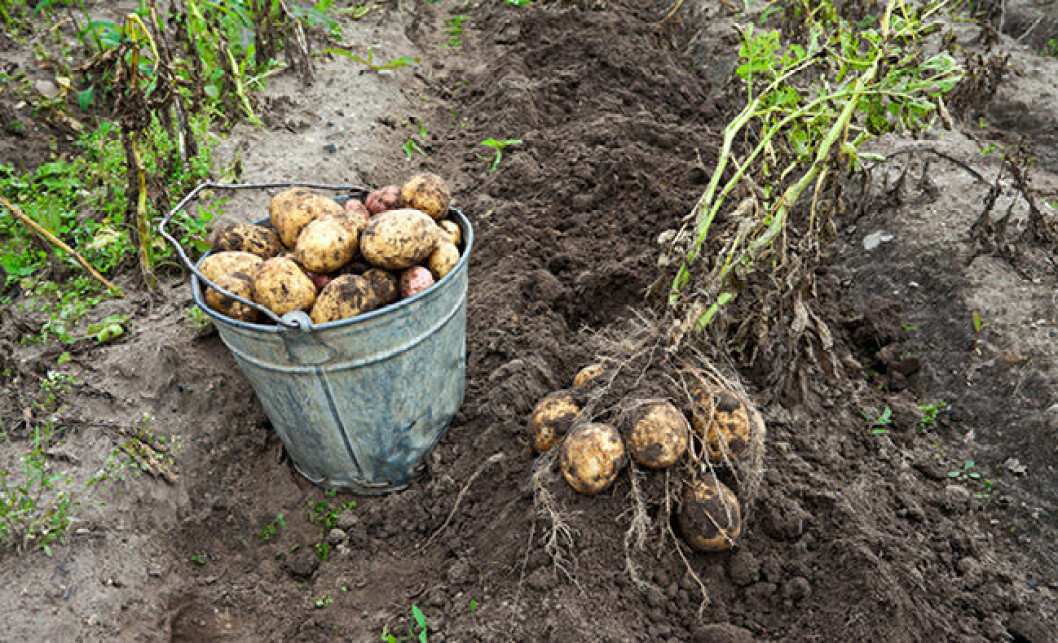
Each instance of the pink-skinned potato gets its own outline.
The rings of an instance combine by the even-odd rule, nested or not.
[[[353,259],[357,250],[359,232],[351,222],[351,217],[344,214],[338,215],[327,215],[314,220],[306,225],[298,238],[295,250],[295,260],[307,270],[318,273],[329,273],[337,270]]]
[[[387,211],[401,208],[401,187],[396,185],[391,185],[373,190],[369,193],[365,201],[365,206],[372,216]]]
[[[275,314],[281,316],[296,310],[310,310],[315,302],[317,291],[312,279],[292,260],[278,257],[266,261],[259,266],[253,276],[254,301],[270,310]]]
[[[441,220],[447,215],[451,200],[451,194],[443,179],[438,175],[431,173],[422,173],[414,176],[405,183],[400,189],[400,199],[402,207],[414,209],[424,212],[435,220]]]
[[[427,215],[421,211],[408,209],[399,209],[384,212],[373,217],[360,236],[360,253],[365,260],[376,267],[396,271],[403,270],[422,264],[438,245],[440,230],[435,222]]]
[[[346,201],[343,207],[346,213],[357,214],[362,214],[365,218],[369,218],[371,213],[366,207],[365,203],[355,198],[351,198],[347,201]]]
[[[364,277],[356,275],[343,275],[332,280],[319,294],[312,308],[310,316],[314,324],[321,324],[351,318],[378,308],[380,303],[374,289]]]
[[[309,223],[318,218],[330,214],[342,214],[344,208],[331,198],[301,187],[287,188],[276,194],[272,199],[269,206],[270,221],[284,244],[289,248],[294,248],[301,232]]]
[[[415,266],[402,272],[400,278],[400,293],[402,298],[408,298],[426,290],[435,283],[432,275],[429,270],[421,266]]]

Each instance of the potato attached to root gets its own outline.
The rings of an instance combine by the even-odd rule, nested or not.
[[[731,549],[741,532],[741,511],[738,499],[728,487],[712,476],[690,483],[684,494],[679,516],[679,523],[682,536],[694,550],[704,552],[716,552]]]
[[[270,221],[284,244],[290,248],[294,247],[301,232],[310,222],[322,216],[330,214],[341,214],[344,210],[337,202],[328,197],[300,187],[292,187],[279,192],[272,198],[269,208]]]
[[[259,313],[257,309],[223,295],[213,288],[208,288],[205,294],[205,301],[210,308],[233,319],[252,323],[258,321]],[[220,287],[244,299],[253,300],[252,278],[244,272],[235,272],[222,275],[212,280]]]
[[[237,251],[224,251],[211,254],[205,258],[198,267],[199,271],[208,279],[215,282],[221,275],[239,272],[252,274],[263,261],[261,257],[247,252]]]
[[[593,363],[583,368],[577,372],[572,383],[574,388],[581,388],[605,372],[606,368],[604,364],[600,363]]]
[[[317,218],[305,226],[297,240],[295,251],[295,261],[306,269],[318,273],[329,273],[337,270],[352,260],[357,251],[359,232],[354,223],[348,216],[342,214],[337,216],[329,215]]]
[[[628,438],[628,449],[632,456],[639,464],[652,469],[662,469],[672,466],[686,453],[689,444],[690,426],[683,414],[670,402],[650,404],[638,421],[633,425]]]
[[[584,494],[595,495],[607,489],[616,479],[618,474],[627,462],[624,445],[617,430],[608,424],[598,423],[589,423],[575,427],[562,444],[560,463],[563,475],[569,485],[575,490]]]
[[[436,249],[427,257],[426,266],[437,282],[450,272],[458,265],[460,258],[460,254],[458,248],[453,244],[446,241],[439,242]]]
[[[286,250],[279,236],[275,231],[265,227],[256,225],[241,224],[228,226],[217,231],[211,249],[215,253],[226,251],[240,251],[250,253],[265,259],[271,258],[279,255]]]
[[[706,452],[711,461],[720,463],[736,460],[745,453],[750,445],[752,435],[749,411],[743,399],[732,391],[722,388],[698,387],[694,392],[694,408],[691,421],[694,428],[705,444]]]
[[[437,246],[440,230],[434,221],[421,211],[409,209],[401,209],[384,212],[373,217],[360,238],[360,251],[365,260],[375,266],[389,270],[403,270],[422,264]]]
[[[308,275],[292,260],[280,257],[276,257],[261,264],[253,275],[253,289],[256,302],[280,316],[296,310],[310,310],[315,302],[317,291],[315,285]]]
[[[400,199],[402,207],[414,209],[424,212],[435,220],[443,219],[447,215],[451,200],[451,195],[447,186],[441,177],[432,173],[424,173],[413,176],[400,189]]]
[[[343,275],[331,281],[319,294],[312,308],[310,316],[314,324],[321,324],[351,318],[379,307],[379,300],[372,286],[364,277],[355,275]]]
[[[530,417],[529,424],[530,436],[533,448],[538,454],[551,450],[568,432],[573,422],[580,413],[580,409],[568,392],[564,391],[558,391],[543,398],[535,407]]]

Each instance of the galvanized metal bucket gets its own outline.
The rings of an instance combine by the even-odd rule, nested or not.
[[[465,353],[467,265],[473,242],[473,229],[463,213],[453,208],[448,215],[462,228],[463,244],[459,265],[432,287],[413,297],[357,317],[315,326],[302,311],[279,318],[268,312],[276,324],[255,324],[238,321],[217,313],[204,303],[204,283],[213,286],[191,263],[193,297],[197,305],[213,319],[221,337],[247,377],[298,471],[315,484],[373,495],[406,488],[423,457],[437,444],[463,401],[465,390]],[[190,193],[159,226],[159,231],[179,249],[179,245],[164,230],[165,223],[203,188],[228,189],[262,188],[262,184],[224,185],[207,183]],[[362,187],[266,183],[264,187],[299,185],[362,194]]]

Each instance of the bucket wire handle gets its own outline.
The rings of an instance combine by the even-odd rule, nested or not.
[[[264,314],[278,325],[290,329],[310,330],[304,324],[292,319],[284,319],[265,307],[237,295],[219,286],[202,274],[187,255],[178,241],[166,230],[166,226],[175,214],[181,211],[204,190],[209,189],[232,190],[301,187],[336,191],[366,193],[365,189],[359,186],[322,184],[302,182],[272,182],[229,184],[206,181],[199,184],[173,207],[157,226],[158,233],[174,248],[185,267],[203,283],[219,292],[224,296],[251,307]]]

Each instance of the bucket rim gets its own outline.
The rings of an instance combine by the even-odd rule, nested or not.
[[[301,329],[301,332],[321,331],[366,324],[378,318],[393,314],[415,302],[427,300],[437,295],[461,272],[467,269],[469,258],[473,248],[474,232],[469,219],[463,211],[454,207],[449,207],[448,217],[455,219],[463,233],[463,250],[459,261],[451,271],[431,287],[410,297],[367,313],[344,319],[317,325],[313,324],[307,329]],[[191,283],[193,299],[198,308],[217,321],[236,327],[259,332],[278,334],[292,331],[277,324],[263,324],[240,321],[224,315],[212,309],[205,303],[202,285],[196,274],[191,273]],[[256,226],[269,222],[269,218],[263,218],[253,222]],[[196,263],[196,267],[212,253],[207,251]]]

